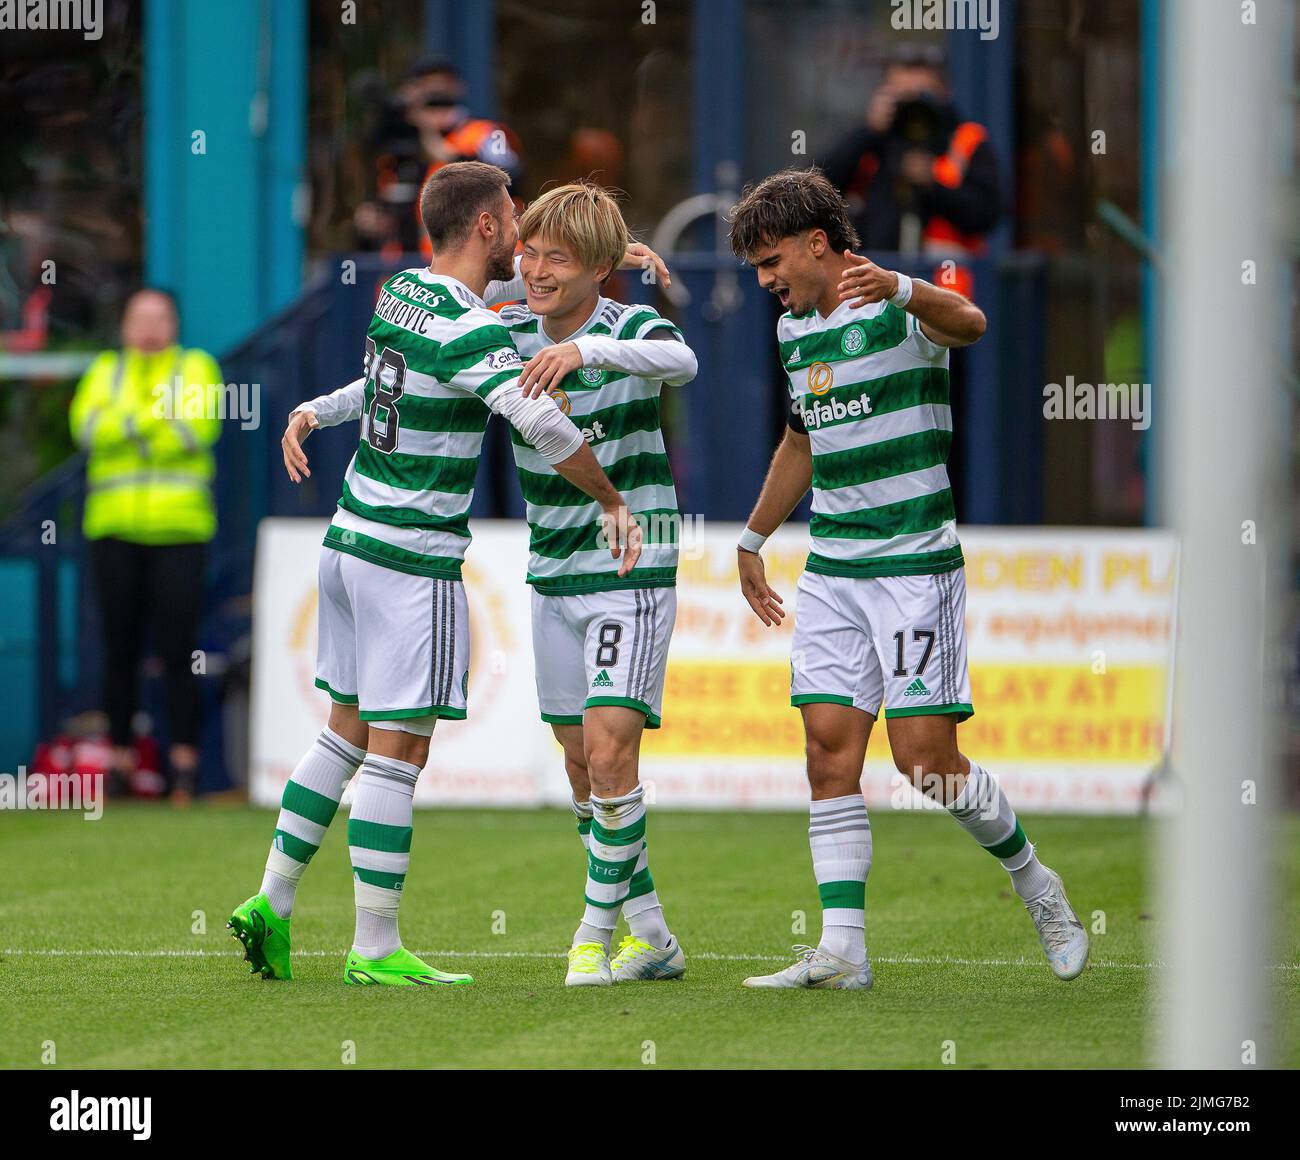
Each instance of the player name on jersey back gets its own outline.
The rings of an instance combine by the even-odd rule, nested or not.
[[[366,379],[360,443],[346,472],[341,500],[325,539],[328,546],[401,571],[458,580],[469,539],[468,515],[484,432],[491,412],[485,401],[493,390],[519,374],[521,363],[508,331],[479,298],[456,280],[418,270],[406,270],[385,282],[367,333],[364,372]]]
[[[963,563],[955,526],[955,513],[946,467],[952,436],[947,350],[926,338],[913,315],[884,302],[853,309],[845,302],[825,320],[814,311],[798,316],[783,314],[778,324],[778,338],[791,398],[811,442],[813,496],[808,570],[831,575],[857,577],[929,574],[951,570]]]
[[[529,584],[544,595],[573,595],[605,590],[675,585],[680,521],[674,485],[661,431],[660,401],[661,381],[586,366],[567,375],[550,393],[583,434],[597,459],[641,526],[644,535],[641,559],[628,577],[618,577],[618,565],[600,538],[600,506],[558,474],[512,429],[512,444],[530,528]],[[621,304],[601,297],[588,323],[570,338],[591,335],[628,339],[644,338],[654,330],[666,330],[680,338],[678,328],[649,307]],[[506,307],[500,312],[522,357],[529,359],[550,344],[538,316],[522,305]]]

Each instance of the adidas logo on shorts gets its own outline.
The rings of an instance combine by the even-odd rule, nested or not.
[[[614,683],[608,674],[606,670],[602,669],[593,680],[591,688],[604,688],[613,687]]]
[[[916,677],[906,689],[904,693],[905,697],[929,695],[930,692],[919,677]]]

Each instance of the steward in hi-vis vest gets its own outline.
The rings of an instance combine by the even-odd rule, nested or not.
[[[131,348],[101,353],[79,383],[69,414],[73,439],[88,455],[84,534],[89,540],[111,536],[141,544],[206,543],[215,534],[216,520],[211,490],[214,473],[212,446],[219,435],[220,369],[208,353],[170,345],[153,353]]]

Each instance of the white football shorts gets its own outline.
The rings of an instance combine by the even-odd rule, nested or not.
[[[791,704],[833,703],[853,706],[878,718],[883,705],[886,718],[932,714],[955,714],[962,721],[974,714],[966,658],[964,567],[942,573],[912,576],[848,578],[805,571],[798,580],[791,668]]]
[[[669,647],[676,613],[676,593],[673,587],[625,589],[561,596],[532,594],[532,625],[537,691],[542,720],[554,724],[582,724],[585,708],[603,705],[624,705],[645,713],[647,728],[659,728]]]
[[[325,546],[319,560],[318,646],[315,684],[338,703],[358,705],[360,720],[380,722],[430,717],[464,719],[467,707],[470,629],[466,595],[462,581],[410,574],[375,564]]]

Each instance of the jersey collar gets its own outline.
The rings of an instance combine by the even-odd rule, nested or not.
[[[487,309],[484,300],[461,281],[449,275],[431,272],[426,266],[418,270],[419,279],[426,284],[439,283],[444,283],[459,289],[470,302],[479,307]]]

